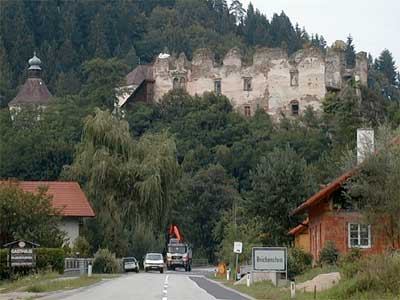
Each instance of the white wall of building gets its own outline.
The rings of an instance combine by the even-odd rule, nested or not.
[[[68,242],[71,247],[73,245],[75,241],[79,236],[79,225],[80,221],[79,218],[75,217],[64,217],[60,225],[59,226],[60,230],[64,231],[66,234],[67,244]]]

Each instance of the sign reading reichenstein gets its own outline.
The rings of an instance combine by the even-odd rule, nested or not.
[[[252,252],[253,270],[256,271],[284,272],[288,271],[287,270],[287,248],[283,247],[256,247],[251,250]]]

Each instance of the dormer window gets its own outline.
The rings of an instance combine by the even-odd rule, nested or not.
[[[252,89],[252,78],[248,77],[244,78],[243,79],[244,86],[243,89],[245,91],[251,91]]]
[[[293,116],[298,116],[299,114],[299,102],[297,100],[293,100],[295,101],[292,101],[290,105],[291,105],[291,112]]]
[[[298,75],[299,77],[299,72],[296,70],[292,70],[294,71],[290,71],[290,86],[297,86],[299,85],[298,81],[299,81]]]
[[[214,81],[214,90],[215,94],[220,95],[221,95],[221,79],[217,79],[215,80]]]

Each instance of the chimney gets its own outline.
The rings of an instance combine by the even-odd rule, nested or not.
[[[357,164],[361,164],[364,160],[367,157],[374,152],[374,130],[369,128],[360,128],[358,129],[357,130]]]

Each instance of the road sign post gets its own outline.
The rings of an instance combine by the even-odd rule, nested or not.
[[[287,247],[254,247],[252,250],[252,267],[253,271],[265,272],[284,273],[287,281]]]
[[[235,280],[239,280],[240,274],[238,271],[238,262],[239,254],[243,253],[242,252],[243,245],[242,242],[234,242],[234,247],[233,252],[236,253],[236,257],[235,274]]]

